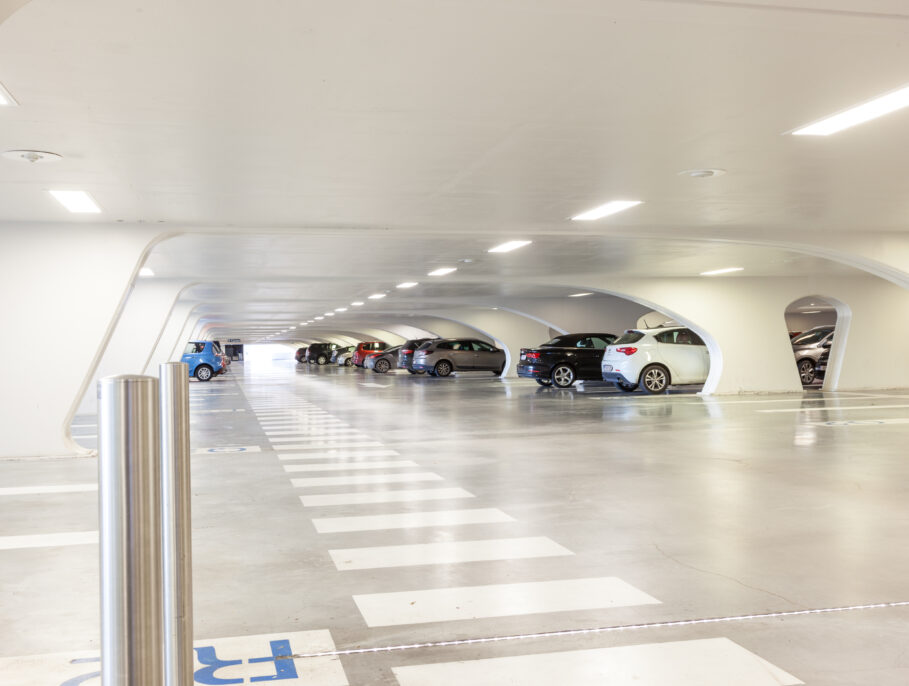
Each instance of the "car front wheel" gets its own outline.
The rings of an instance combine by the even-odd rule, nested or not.
[[[446,377],[451,374],[452,370],[452,364],[444,360],[437,363],[434,369],[435,375],[441,377]]]
[[[374,372],[383,374],[388,372],[390,368],[390,363],[386,360],[383,359],[376,362],[374,366]]]
[[[647,393],[654,394],[661,394],[666,392],[670,381],[668,372],[664,367],[657,365],[652,365],[647,367],[642,371],[640,384]]]
[[[552,383],[559,388],[568,388],[575,382],[575,373],[572,367],[566,364],[560,364],[554,368],[551,374]]]
[[[201,365],[196,368],[195,373],[196,378],[200,381],[204,382],[208,381],[212,378],[213,374],[212,368],[206,365]]]

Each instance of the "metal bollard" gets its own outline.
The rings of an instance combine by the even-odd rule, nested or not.
[[[102,686],[161,686],[163,674],[161,519],[160,470],[158,423],[158,380],[147,376],[124,375],[102,378],[99,383],[99,471]]]
[[[162,495],[164,625],[165,685],[170,686],[191,686],[194,680],[191,542],[189,407],[188,364],[176,362],[159,365],[160,392]]]

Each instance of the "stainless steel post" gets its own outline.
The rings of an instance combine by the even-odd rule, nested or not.
[[[188,365],[180,362],[161,364],[159,368],[160,390],[163,535],[164,624],[165,682],[166,686],[193,686],[193,623],[192,590],[189,419],[189,398]]]
[[[102,686],[161,686],[163,673],[161,580],[162,576],[158,415],[158,381],[152,377],[133,375],[105,377],[99,381],[99,470]]]

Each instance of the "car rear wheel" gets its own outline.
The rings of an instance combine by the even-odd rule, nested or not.
[[[575,372],[572,367],[566,364],[559,364],[552,370],[551,377],[552,383],[559,388],[569,388],[574,382],[576,377]]]
[[[327,360],[327,358],[324,354],[320,354],[317,359],[317,364],[322,365],[326,364]]]
[[[381,359],[376,362],[374,366],[374,372],[379,373],[387,373],[390,368],[390,362],[384,359]]]
[[[348,358],[344,360],[344,365],[345,367],[349,367],[353,365],[351,358]]]
[[[638,385],[629,383],[621,382],[614,382],[615,387],[619,390],[623,392],[630,393],[634,391],[638,388]]]
[[[209,381],[213,375],[213,371],[211,367],[207,365],[199,365],[195,371],[195,375],[198,380],[204,382]]]
[[[809,359],[803,359],[798,364],[798,370],[802,384],[807,385],[812,384],[816,377],[815,365],[813,361]]]
[[[654,394],[660,394],[665,393],[670,382],[669,373],[664,367],[657,365],[651,365],[642,370],[640,384],[647,393]]]
[[[549,387],[553,384],[552,383],[551,379],[547,378],[536,378],[535,381],[540,385],[545,387]]]
[[[450,362],[444,360],[439,362],[435,366],[434,371],[436,376],[442,377],[446,377],[451,374],[452,370],[452,366]]]

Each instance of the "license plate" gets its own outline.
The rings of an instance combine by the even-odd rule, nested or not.
[[[524,354],[522,354],[520,359],[522,360],[526,360],[526,355]]]
[[[613,371],[613,366],[611,365],[606,364],[602,365],[602,370],[605,371],[609,372]]]

